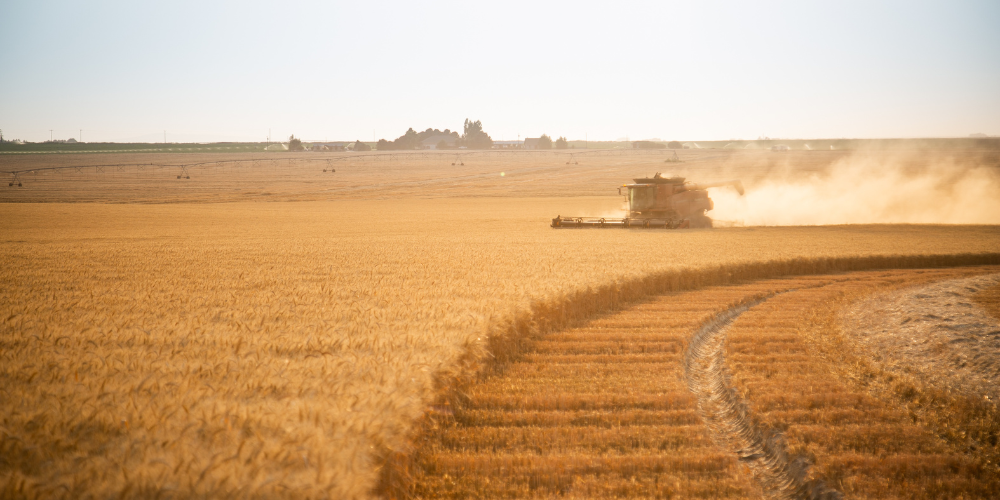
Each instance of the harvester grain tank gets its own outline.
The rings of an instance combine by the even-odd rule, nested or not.
[[[565,217],[558,216],[552,220],[551,228],[657,228],[676,229],[694,227],[712,227],[712,220],[704,213],[713,209],[713,202],[708,196],[707,188],[731,186],[741,195],[745,194],[742,184],[739,180],[708,183],[688,183],[684,177],[664,177],[657,173],[653,178],[635,178],[633,184],[626,184],[619,188],[619,194],[625,194],[628,205],[627,217],[621,218],[583,217]]]

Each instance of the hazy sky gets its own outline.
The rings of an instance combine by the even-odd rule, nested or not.
[[[36,141],[80,136],[86,141],[162,141],[165,129],[168,141],[265,140],[270,127],[272,137],[340,140],[396,138],[409,127],[461,129],[464,118],[479,119],[495,140],[548,135],[580,139],[653,138],[688,140],[770,137],[788,138],[962,136],[977,132],[1000,136],[1000,1],[711,3],[701,2],[226,2],[178,1],[67,2],[0,0],[0,127],[6,137]]]

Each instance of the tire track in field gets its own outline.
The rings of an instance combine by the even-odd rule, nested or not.
[[[689,387],[698,399],[697,410],[719,446],[738,455],[740,461],[749,467],[767,495],[775,498],[828,500],[842,498],[842,494],[827,487],[822,480],[807,480],[809,464],[803,459],[788,456],[782,434],[761,428],[755,421],[747,404],[734,387],[725,360],[726,330],[741,314],[774,296],[769,294],[736,305],[718,314],[705,323],[692,337],[684,361],[684,368]]]

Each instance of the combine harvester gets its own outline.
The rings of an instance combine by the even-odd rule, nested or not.
[[[694,228],[712,228],[712,219],[704,214],[715,206],[708,196],[707,188],[733,186],[740,195],[745,194],[742,184],[739,180],[710,183],[691,183],[680,177],[662,177],[659,172],[652,178],[634,179],[635,184],[626,184],[619,188],[619,194],[622,194],[622,188],[627,188],[628,216],[624,218],[580,217],[558,217],[552,219],[551,228],[660,228],[671,229]]]

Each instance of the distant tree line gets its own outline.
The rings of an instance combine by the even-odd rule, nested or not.
[[[405,150],[422,149],[422,141],[428,138],[441,135],[449,136],[453,137],[456,141],[460,139],[458,132],[450,131],[448,128],[443,131],[436,129],[429,128],[421,132],[416,132],[412,127],[407,130],[405,134],[392,141],[381,139],[377,142],[376,149],[380,151],[393,150]]]
[[[537,145],[537,149],[552,149],[554,145],[555,149],[568,149],[569,145],[568,140],[564,137],[560,137],[554,141],[553,141],[551,137],[546,134],[542,134]]]
[[[289,137],[288,148],[289,151],[304,151],[305,148],[300,138],[296,138],[294,134]],[[358,140],[357,139],[353,147],[353,151],[371,151],[371,146]]]
[[[490,149],[493,145],[493,141],[489,135],[484,132],[480,121],[473,121],[466,119],[464,123],[464,129],[461,136],[457,131],[441,130],[429,128],[421,132],[415,131],[412,127],[407,130],[405,134],[392,141],[380,139],[376,146],[379,151],[394,150],[405,150],[422,149],[424,140],[438,136],[448,136],[438,141],[434,146],[438,149],[447,149],[464,147],[470,149]]]
[[[663,149],[667,148],[667,145],[658,142],[648,141],[633,141],[633,148],[638,149]],[[678,143],[678,149],[680,146]]]

